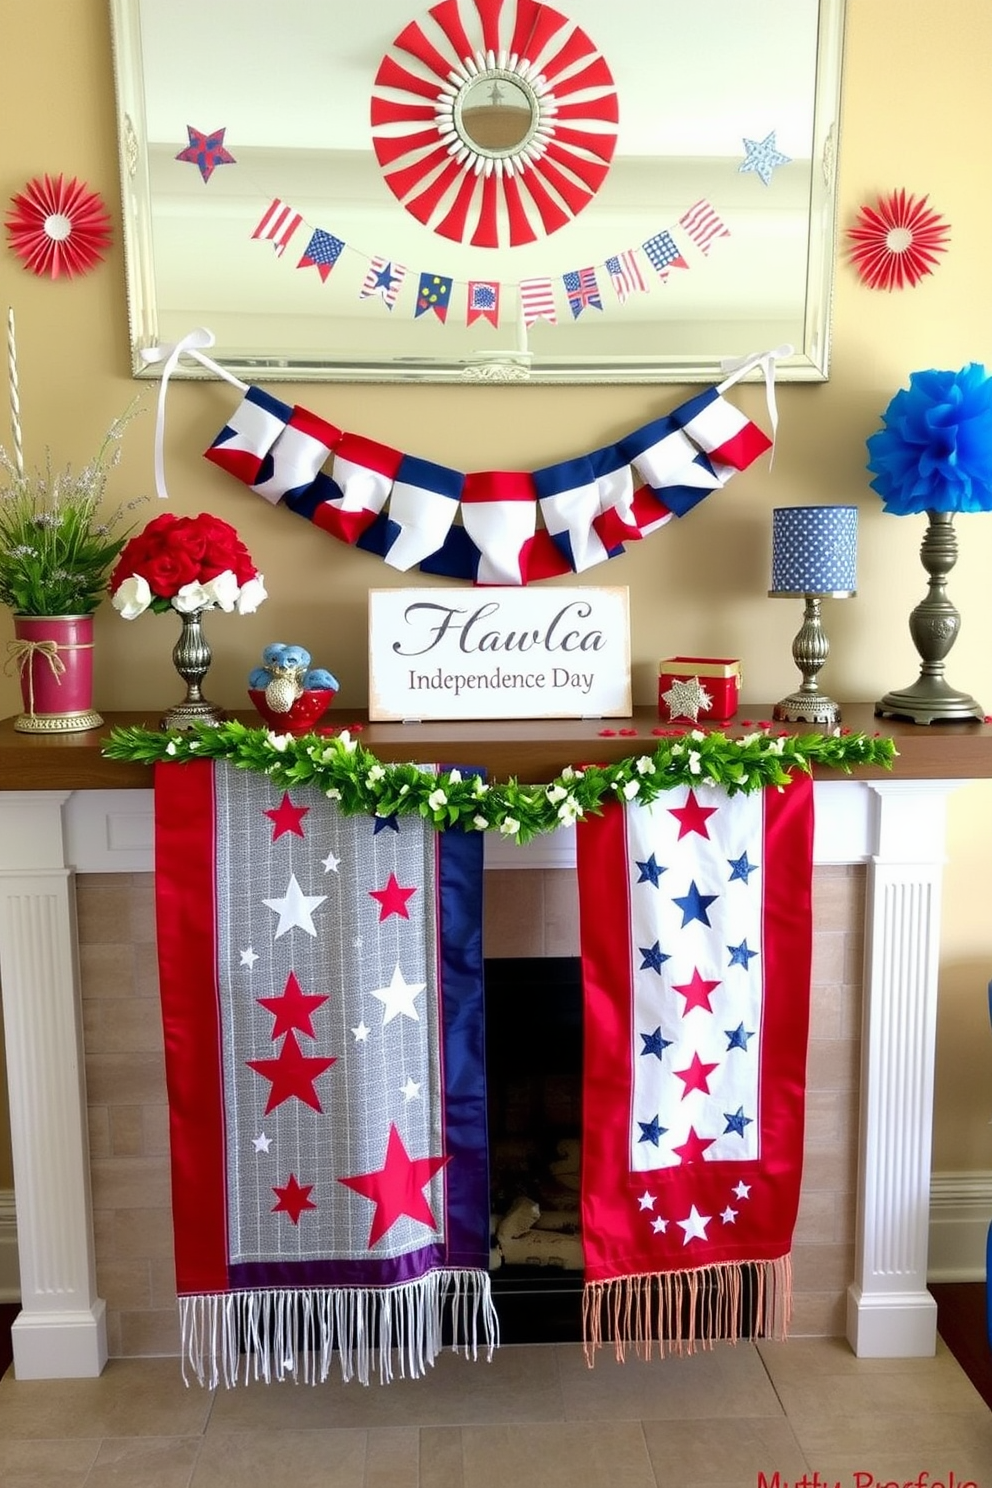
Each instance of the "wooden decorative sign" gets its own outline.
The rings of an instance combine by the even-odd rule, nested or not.
[[[444,587],[369,591],[370,676],[368,713],[373,721],[406,720],[611,717],[630,715],[631,703],[628,589],[619,587],[545,588],[485,587],[466,592]]]

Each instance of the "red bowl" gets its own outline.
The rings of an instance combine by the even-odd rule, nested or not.
[[[264,689],[249,689],[248,695],[253,705],[269,728],[278,733],[302,734],[310,731],[326,711],[335,695],[335,689],[317,689],[304,691],[294,702],[288,712],[277,712],[268,705]]]

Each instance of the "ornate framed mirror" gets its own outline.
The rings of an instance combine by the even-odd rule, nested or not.
[[[217,361],[245,380],[638,382],[710,380],[725,360],[788,342],[795,352],[777,365],[780,378],[823,380],[828,374],[829,315],[835,242],[834,174],[845,0],[620,0],[562,0],[562,10],[537,0],[378,0],[364,8],[256,0],[111,0],[133,372],[148,375],[141,349],[178,340],[198,324],[215,333]]]

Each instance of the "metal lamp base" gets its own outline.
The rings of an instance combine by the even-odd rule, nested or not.
[[[984,709],[973,697],[950,687],[942,677],[921,676],[915,683],[905,689],[890,692],[874,705],[875,716],[904,718],[918,724],[972,720],[984,720]]]
[[[778,721],[833,726],[839,722],[841,715],[840,706],[832,699],[817,692],[798,692],[790,695],[774,705],[772,712],[773,720]]]

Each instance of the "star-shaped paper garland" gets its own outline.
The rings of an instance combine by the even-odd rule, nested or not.
[[[670,719],[684,717],[696,723],[700,712],[712,706],[712,698],[702,685],[698,677],[692,677],[687,679],[673,679],[671,685],[661,696],[668,707]]]
[[[311,811],[309,807],[298,807],[293,805],[288,792],[285,792],[278,808],[266,809],[263,813],[271,819],[274,825],[272,840],[274,842],[288,832],[303,838],[302,818]]]
[[[176,160],[195,164],[199,169],[204,182],[208,182],[213,171],[219,165],[236,163],[235,159],[224,146],[225,127],[208,134],[202,132],[187,124],[188,146],[176,155]]]
[[[337,1061],[332,1057],[306,1057],[299,1046],[294,1032],[289,1032],[278,1055],[274,1058],[246,1061],[247,1066],[272,1084],[264,1114],[268,1115],[286,1101],[294,1098],[318,1112],[323,1110],[314,1086],[316,1080]]]
[[[339,1178],[339,1182],[371,1201],[375,1205],[367,1245],[370,1250],[402,1216],[406,1216],[437,1231],[437,1223],[423,1190],[433,1177],[450,1160],[445,1154],[414,1159],[410,1157],[395,1124],[390,1124],[383,1168],[372,1172]]]
[[[294,1029],[311,1038],[315,1037],[312,1021],[312,1016],[316,1009],[329,1000],[328,995],[308,995],[303,993],[295,974],[290,972],[282,995],[278,997],[260,997],[255,1000],[274,1016],[275,1021],[271,1031],[273,1042]]]
[[[778,168],[791,162],[791,158],[776,149],[776,131],[772,130],[763,140],[743,139],[746,154],[745,159],[739,166],[739,173],[754,172],[766,187],[770,185],[773,173]]]
[[[318,1206],[309,1199],[315,1185],[300,1185],[295,1175],[291,1173],[286,1184],[282,1186],[273,1185],[273,1191],[277,1196],[277,1202],[272,1208],[272,1213],[283,1212],[287,1214],[294,1226],[298,1226],[301,1213],[307,1210],[315,1210]]]
[[[380,905],[379,919],[380,923],[393,914],[409,919],[407,902],[416,891],[416,886],[404,887],[399,884],[394,873],[390,872],[385,889],[369,890],[370,896],[378,900]]]
[[[285,894],[281,899],[263,899],[263,903],[279,915],[279,922],[274,937],[279,938],[293,928],[300,928],[313,937],[317,934],[312,917],[313,911],[325,901],[327,896],[308,896],[303,893],[294,874],[291,878]]]

